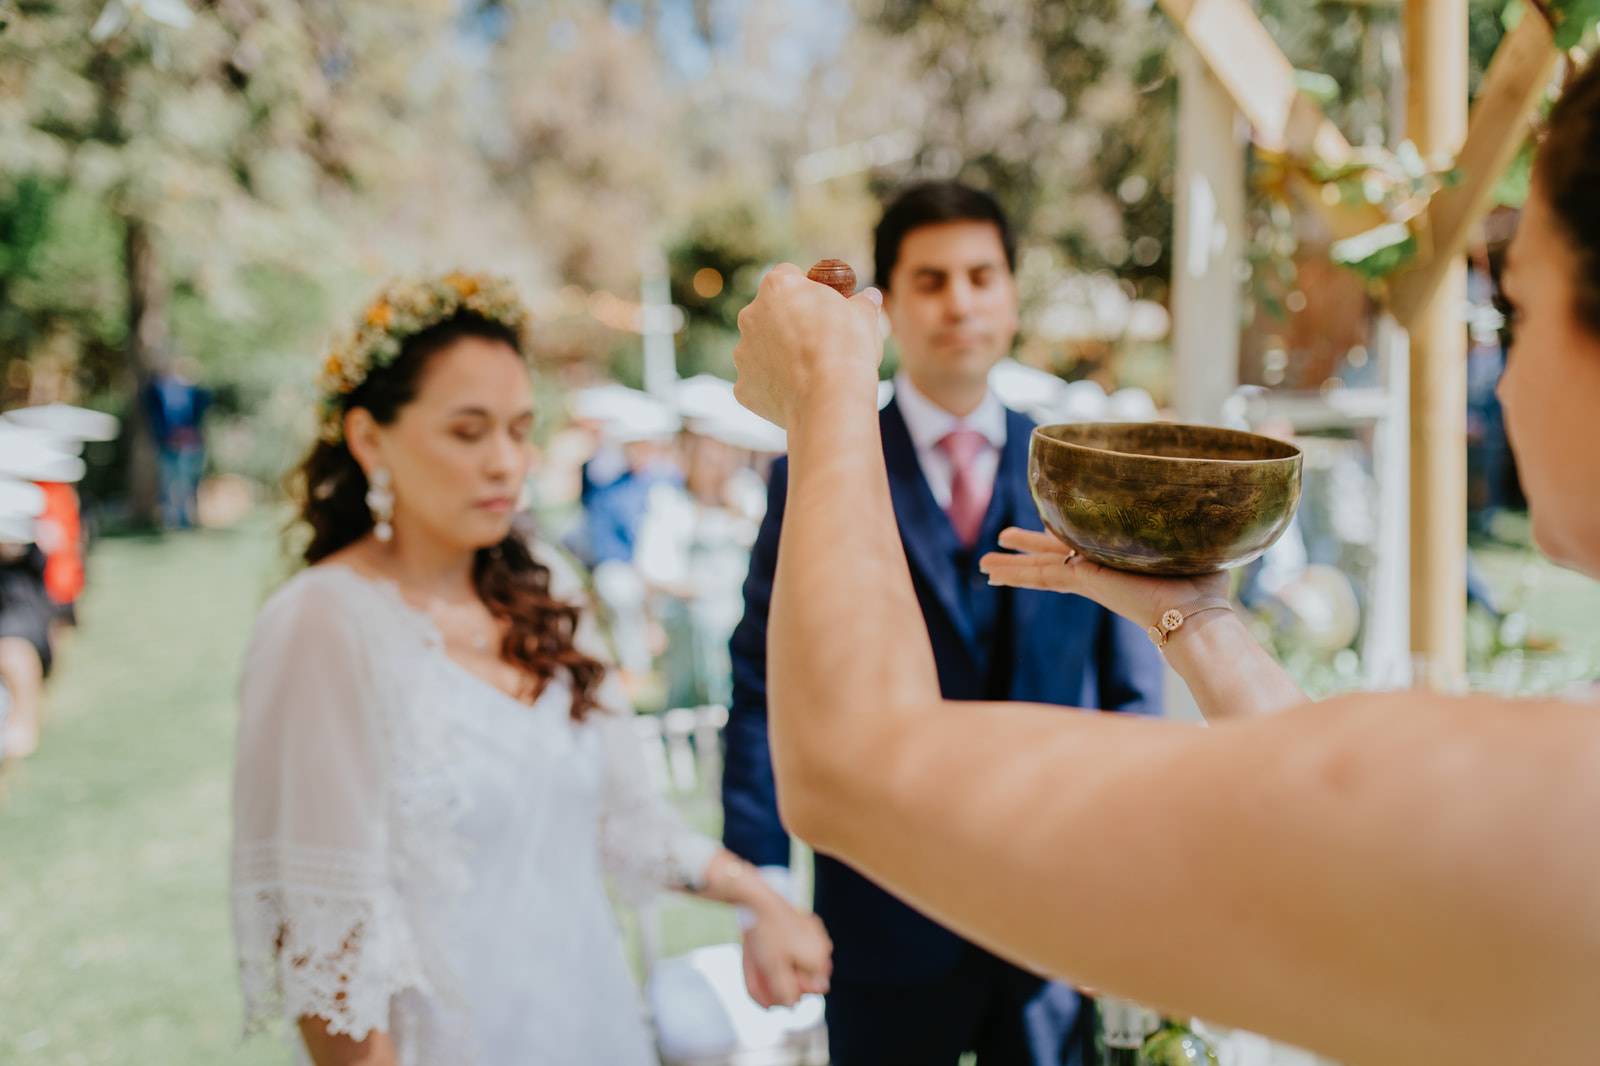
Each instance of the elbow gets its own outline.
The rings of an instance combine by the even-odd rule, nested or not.
[[[828,829],[838,824],[848,783],[845,778],[847,771],[834,756],[827,745],[807,736],[785,735],[785,731],[777,730],[772,738],[773,768],[779,814],[786,829],[815,849],[826,850]]]
[[[913,724],[906,715],[896,714],[881,706],[838,707],[839,720],[857,723],[847,735],[813,730],[804,715],[793,719],[779,714],[772,739],[773,766],[780,816],[787,830],[817,850],[846,856],[851,844],[843,835],[860,820],[860,813],[890,801],[889,787],[896,774],[887,771],[895,753],[905,750],[902,730]]]
[[[814,850],[823,851],[828,850],[826,843],[818,838],[819,829],[824,831],[829,821],[829,816],[810,794],[780,784],[778,796],[778,811],[783,827],[790,835],[799,839]]]
[[[817,851],[837,853],[840,847],[835,833],[846,821],[845,804],[841,802],[841,789],[826,784],[823,775],[812,773],[785,774],[781,769],[778,775],[778,807],[780,818],[787,831]]]

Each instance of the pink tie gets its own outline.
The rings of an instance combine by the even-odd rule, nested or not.
[[[987,445],[986,438],[979,431],[966,427],[958,427],[939,440],[937,445],[950,460],[953,472],[951,498],[947,514],[963,546],[970,549],[976,544],[988,506],[993,485],[979,485],[975,470],[976,459]]]

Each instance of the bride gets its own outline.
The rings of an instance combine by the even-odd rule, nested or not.
[[[579,600],[579,582],[513,522],[530,460],[531,388],[521,350],[525,313],[508,285],[495,279],[458,274],[390,287],[323,367],[322,437],[299,471],[306,566],[262,608],[243,671],[234,800],[233,917],[248,1021],[252,1029],[283,1016],[298,1030],[302,1064],[654,1063],[654,1056],[604,883],[634,897],[667,887],[750,908],[758,920],[746,959],[746,978],[757,1000],[771,1005],[826,990],[831,946],[817,920],[792,908],[743,862],[683,825],[653,790],[624,699]]]

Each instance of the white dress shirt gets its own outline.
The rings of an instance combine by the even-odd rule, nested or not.
[[[894,396],[913,443],[921,469],[936,501],[942,509],[948,510],[952,495],[953,467],[950,459],[938,445],[947,434],[963,425],[979,432],[988,444],[974,459],[972,474],[976,488],[986,491],[991,499],[1002,450],[1006,441],[1006,410],[993,391],[987,391],[979,406],[965,418],[958,417],[940,407],[916,388],[903,371],[894,378]]]

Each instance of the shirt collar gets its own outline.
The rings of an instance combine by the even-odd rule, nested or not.
[[[962,419],[941,408],[914,386],[905,372],[901,371],[894,379],[894,395],[914,445],[920,451],[931,449],[945,436],[961,424],[980,432],[994,449],[1003,449],[1006,441],[1006,410],[992,390],[987,391],[977,409]]]

